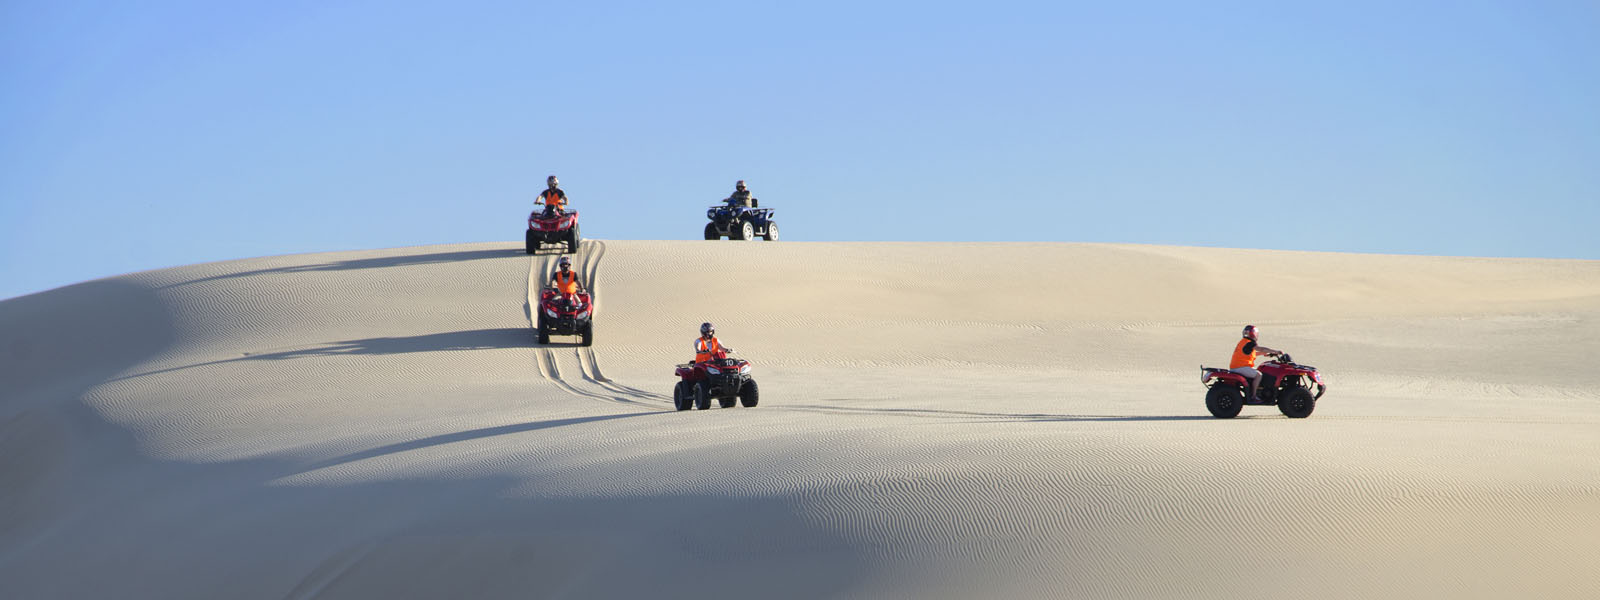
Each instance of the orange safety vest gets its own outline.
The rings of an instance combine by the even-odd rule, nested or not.
[[[546,205],[558,211],[563,209],[566,201],[565,197],[563,193],[550,190],[546,190],[540,194]]]
[[[713,337],[708,343],[703,337],[695,339],[695,349],[696,355],[695,362],[707,362],[711,360],[718,351],[722,350],[722,346],[717,338]]]
[[[1256,352],[1253,345],[1254,341],[1243,337],[1236,347],[1232,355],[1229,368],[1232,369],[1243,367],[1255,367]],[[1249,353],[1245,351],[1246,345],[1252,345]]]
[[[578,286],[576,272],[572,271],[564,273],[558,270],[555,274],[556,289],[563,294],[571,295],[577,293]]]

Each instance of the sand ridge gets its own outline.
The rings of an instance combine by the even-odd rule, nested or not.
[[[0,564],[3,597],[967,597],[1600,596],[1600,415],[1594,359],[1600,352],[1600,262],[1357,255],[1099,244],[727,243],[586,240],[574,260],[597,297],[596,345],[533,344],[530,307],[556,255],[526,256],[515,244],[467,244],[251,259],[135,273],[0,302]],[[1196,366],[1223,362],[1243,321],[1263,326],[1264,341],[1324,370],[1332,388],[1310,419],[1291,421],[1262,406],[1228,422],[1206,415]],[[668,392],[701,320],[753,362],[764,393],[760,408],[673,412]]]

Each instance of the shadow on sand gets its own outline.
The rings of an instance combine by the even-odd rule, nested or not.
[[[783,410],[790,410],[838,414],[849,414],[938,418],[980,423],[1011,422],[1147,422],[1217,420],[1208,415],[1097,415],[991,412],[900,408],[866,408],[814,405],[783,406]]]
[[[145,372],[117,378],[113,381],[178,371],[199,367],[253,360],[285,360],[309,357],[346,355],[360,355],[381,356],[421,352],[462,351],[535,347],[533,334],[527,327],[472,330],[396,337],[379,337],[331,342],[303,348],[255,353],[248,352],[240,357],[206,362]]]
[[[446,263],[482,259],[526,256],[522,248],[504,249],[480,250],[445,252],[400,256],[354,259],[317,264],[301,265],[247,271],[207,277],[170,284],[159,289],[164,289],[216,280],[239,278],[265,274],[340,271]]]
[[[350,355],[388,355],[420,352],[457,351],[533,347],[534,337],[528,328],[516,327],[471,330],[397,337],[379,337],[333,342],[311,348],[259,353],[247,353],[240,359],[229,360],[283,360],[309,356]]]
[[[670,414],[665,411],[650,411],[644,412],[590,416],[511,424],[438,435],[405,442],[400,442],[345,455],[314,464],[305,470],[310,471],[386,455],[475,439],[588,423],[649,415]]]

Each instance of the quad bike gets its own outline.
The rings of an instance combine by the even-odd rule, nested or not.
[[[574,253],[578,250],[580,239],[578,220],[578,211],[549,211],[536,209],[529,215],[528,226],[525,236],[525,248],[527,254],[535,254],[544,245],[565,244],[565,253]]]
[[[728,358],[726,352],[718,352],[709,362],[676,365],[676,375],[682,379],[675,384],[673,396],[675,407],[678,411],[688,410],[692,407],[701,410],[709,410],[711,398],[717,399],[721,408],[732,408],[736,401],[746,407],[756,407],[759,400],[759,391],[757,383],[750,375],[751,367],[747,360]]]
[[[1284,415],[1290,418],[1304,418],[1310,415],[1326,388],[1322,376],[1315,367],[1294,363],[1288,354],[1283,354],[1256,367],[1262,375],[1255,400],[1245,398],[1250,384],[1249,378],[1227,369],[1202,367],[1201,382],[1209,388],[1205,400],[1208,411],[1216,418],[1232,418],[1238,415],[1244,405],[1276,405]],[[1309,386],[1314,384],[1316,389],[1314,395]]]
[[[593,341],[592,296],[585,290],[572,295],[570,302],[554,288],[546,288],[541,292],[536,327],[539,344],[549,344],[551,335],[573,335],[581,337],[581,346],[591,346]]]
[[[759,236],[768,241],[776,241],[780,238],[778,224],[771,218],[775,213],[774,209],[757,208],[758,200],[751,199],[752,206],[748,207],[734,203],[710,207],[707,212],[707,216],[710,221],[705,227],[704,234],[706,240],[715,240],[726,237],[732,240],[752,240]]]

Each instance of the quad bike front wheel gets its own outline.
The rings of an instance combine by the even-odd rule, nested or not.
[[[696,383],[693,387],[693,392],[695,407],[699,410],[709,410],[710,406],[710,400],[709,391],[704,383]]]
[[[755,229],[753,223],[746,221],[742,221],[737,229],[738,234],[738,239],[743,240],[751,240],[755,239]]]
[[[585,323],[580,333],[581,341],[581,346],[592,346],[593,340],[593,324],[592,320]]]
[[[741,387],[739,394],[739,399],[743,407],[749,408],[757,406],[759,399],[759,389],[755,379],[749,379]]]
[[[536,326],[537,328],[537,340],[540,345],[546,345],[550,343],[550,337],[548,329],[545,323],[545,319],[542,313],[542,308],[536,308],[536,310],[540,310],[541,313],[537,320]]]
[[[535,254],[539,247],[539,243],[535,238],[533,230],[530,229],[525,232],[525,250],[527,254]]]
[[[1306,418],[1312,413],[1315,407],[1315,398],[1309,389],[1302,387],[1293,387],[1288,389],[1282,394],[1278,404],[1281,413],[1290,418]]]
[[[1244,399],[1243,392],[1238,386],[1223,384],[1212,385],[1206,395],[1206,405],[1209,412],[1216,418],[1226,419],[1235,417],[1241,412]]]
[[[704,233],[704,240],[719,240],[721,237],[716,227],[715,223],[708,223],[705,228]]]
[[[581,239],[578,225],[574,224],[568,235],[568,244],[567,253],[577,253]]]
[[[686,383],[681,380],[675,384],[673,392],[673,398],[675,409],[679,411],[689,410],[693,406],[692,402],[691,393]]]

